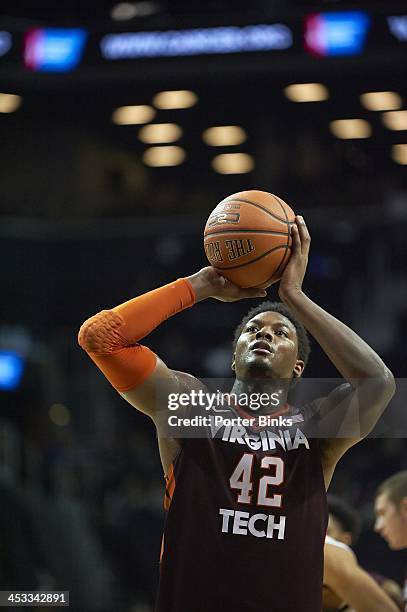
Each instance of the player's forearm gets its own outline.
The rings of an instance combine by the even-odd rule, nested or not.
[[[195,300],[194,290],[185,279],[179,279],[174,282],[127,301],[109,310],[105,310],[88,319],[82,326],[79,333],[79,344],[88,352],[93,352],[101,354],[107,354],[134,344],[146,336],[165,320],[192,305]]]
[[[163,321],[193,304],[195,297],[193,289],[185,279],[180,279],[174,282],[159,288],[126,302],[112,309],[100,312],[83,323],[79,331],[78,340],[80,346],[84,349],[114,387],[122,393],[141,385],[155,370],[157,360],[156,355],[148,348],[137,343],[152,331]]]
[[[315,303],[301,291],[284,293],[281,298],[319,344],[334,365],[345,379],[354,384],[369,378],[380,380],[387,386],[394,386],[394,381],[391,373],[384,363],[374,350],[353,331],[343,323],[331,315]]]
[[[343,588],[341,594],[348,605],[356,612],[398,612],[397,606],[384,591],[362,568],[359,567],[354,570],[353,578],[347,582],[346,588]]]

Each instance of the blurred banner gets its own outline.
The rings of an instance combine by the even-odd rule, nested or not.
[[[218,15],[216,25],[213,18],[195,15],[194,20],[182,19],[184,27],[180,28],[180,20],[172,21],[167,17],[164,28],[142,28],[132,31],[102,31],[94,27],[87,31],[83,28],[54,28],[44,27],[24,29],[24,23],[16,27],[14,19],[10,25],[6,18],[0,18],[0,74],[6,75],[11,67],[20,71],[20,77],[26,70],[52,72],[78,71],[96,69],[102,77],[104,66],[123,62],[124,66],[130,62],[162,58],[185,58],[193,56],[238,55],[248,54],[256,57],[267,70],[279,69],[285,58],[298,61],[298,67],[312,65],[316,58],[324,59],[355,56],[367,62],[395,61],[399,55],[405,53],[407,38],[407,14],[401,14],[389,4],[376,11],[363,10],[304,13],[293,17],[265,19],[243,23],[241,18],[230,15]],[[168,63],[164,60],[160,65],[154,64],[154,69],[168,70]],[[231,71],[239,69],[240,61],[236,60],[230,64]],[[209,71],[213,70],[213,64],[207,61],[203,68]],[[190,72],[196,72],[196,65],[189,64]],[[116,77],[124,77],[129,74],[122,70]],[[251,68],[258,69],[259,65],[253,62]],[[132,70],[132,76],[137,77],[137,71]]]

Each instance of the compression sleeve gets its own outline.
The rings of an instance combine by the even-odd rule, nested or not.
[[[80,329],[78,336],[79,345],[84,349],[114,387],[119,391],[124,392],[136,387],[145,381],[155,368],[157,357],[150,349],[137,342],[153,331],[157,326],[170,317],[191,306],[195,303],[195,292],[187,279],[182,278],[128,301],[110,310],[103,310],[84,322]]]

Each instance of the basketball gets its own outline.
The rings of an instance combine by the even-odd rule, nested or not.
[[[235,284],[243,288],[265,288],[280,279],[291,253],[291,227],[295,220],[295,214],[288,204],[277,196],[267,192],[256,190],[250,190],[232,194],[221,201],[210,214],[204,230],[204,248],[208,261],[218,272]]]

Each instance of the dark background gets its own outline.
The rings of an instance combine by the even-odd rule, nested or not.
[[[361,92],[390,90],[400,93],[403,109],[407,95],[406,44],[390,36],[385,16],[405,14],[405,5],[395,2],[193,2],[158,1],[152,14],[117,23],[109,16],[114,3],[105,1],[94,4],[81,2],[0,4],[0,29],[13,32],[13,48],[0,59],[0,92],[22,95],[22,104],[15,113],[0,113],[0,209],[1,311],[0,348],[17,350],[27,360],[23,379],[17,391],[0,392],[1,501],[0,506],[0,580],[2,589],[56,588],[70,590],[73,610],[148,612],[154,599],[162,525],[163,482],[153,425],[120,398],[79,348],[75,337],[82,322],[92,314],[206,266],[202,243],[203,226],[209,213],[227,194],[254,188],[277,193],[305,218],[314,242],[304,289],[311,298],[355,329],[381,356],[397,377],[405,377],[407,350],[407,183],[406,166],[392,160],[392,145],[407,143],[406,132],[386,129],[380,112],[367,111],[360,103]],[[102,60],[97,44],[104,33],[263,22],[289,23],[295,34],[294,48],[282,52],[111,62]],[[368,439],[348,452],[337,469],[331,489],[359,509],[365,525],[356,550],[362,565],[402,581],[405,553],[392,553],[372,530],[374,489],[382,479],[407,466],[407,446],[404,437]],[[228,376],[233,330],[252,303],[224,304],[210,300],[166,322],[145,341],[171,367],[201,376]],[[192,89],[200,99],[196,106],[183,110],[159,110],[153,122],[177,122],[184,130],[180,145],[186,150],[186,162],[174,168],[150,168],[141,159],[147,146],[138,140],[139,125],[117,126],[110,119],[115,108],[129,104],[151,104],[154,94],[165,89]],[[316,58],[303,51],[302,22],[307,13],[369,7],[373,26],[363,55],[333,58]],[[81,66],[68,74],[25,71],[22,61],[23,33],[33,27],[88,27],[90,35]],[[201,134],[209,125],[240,124],[249,136],[242,145],[215,150],[204,143]],[[256,168],[247,174],[219,175],[210,166],[214,154],[241,151],[253,156]],[[286,85],[316,81],[327,86],[331,95],[325,102],[297,104],[284,97]],[[342,140],[330,133],[329,122],[339,118],[365,118],[373,128],[371,138]],[[337,373],[314,343],[307,376],[332,377]],[[274,286],[269,296],[278,297]]]

